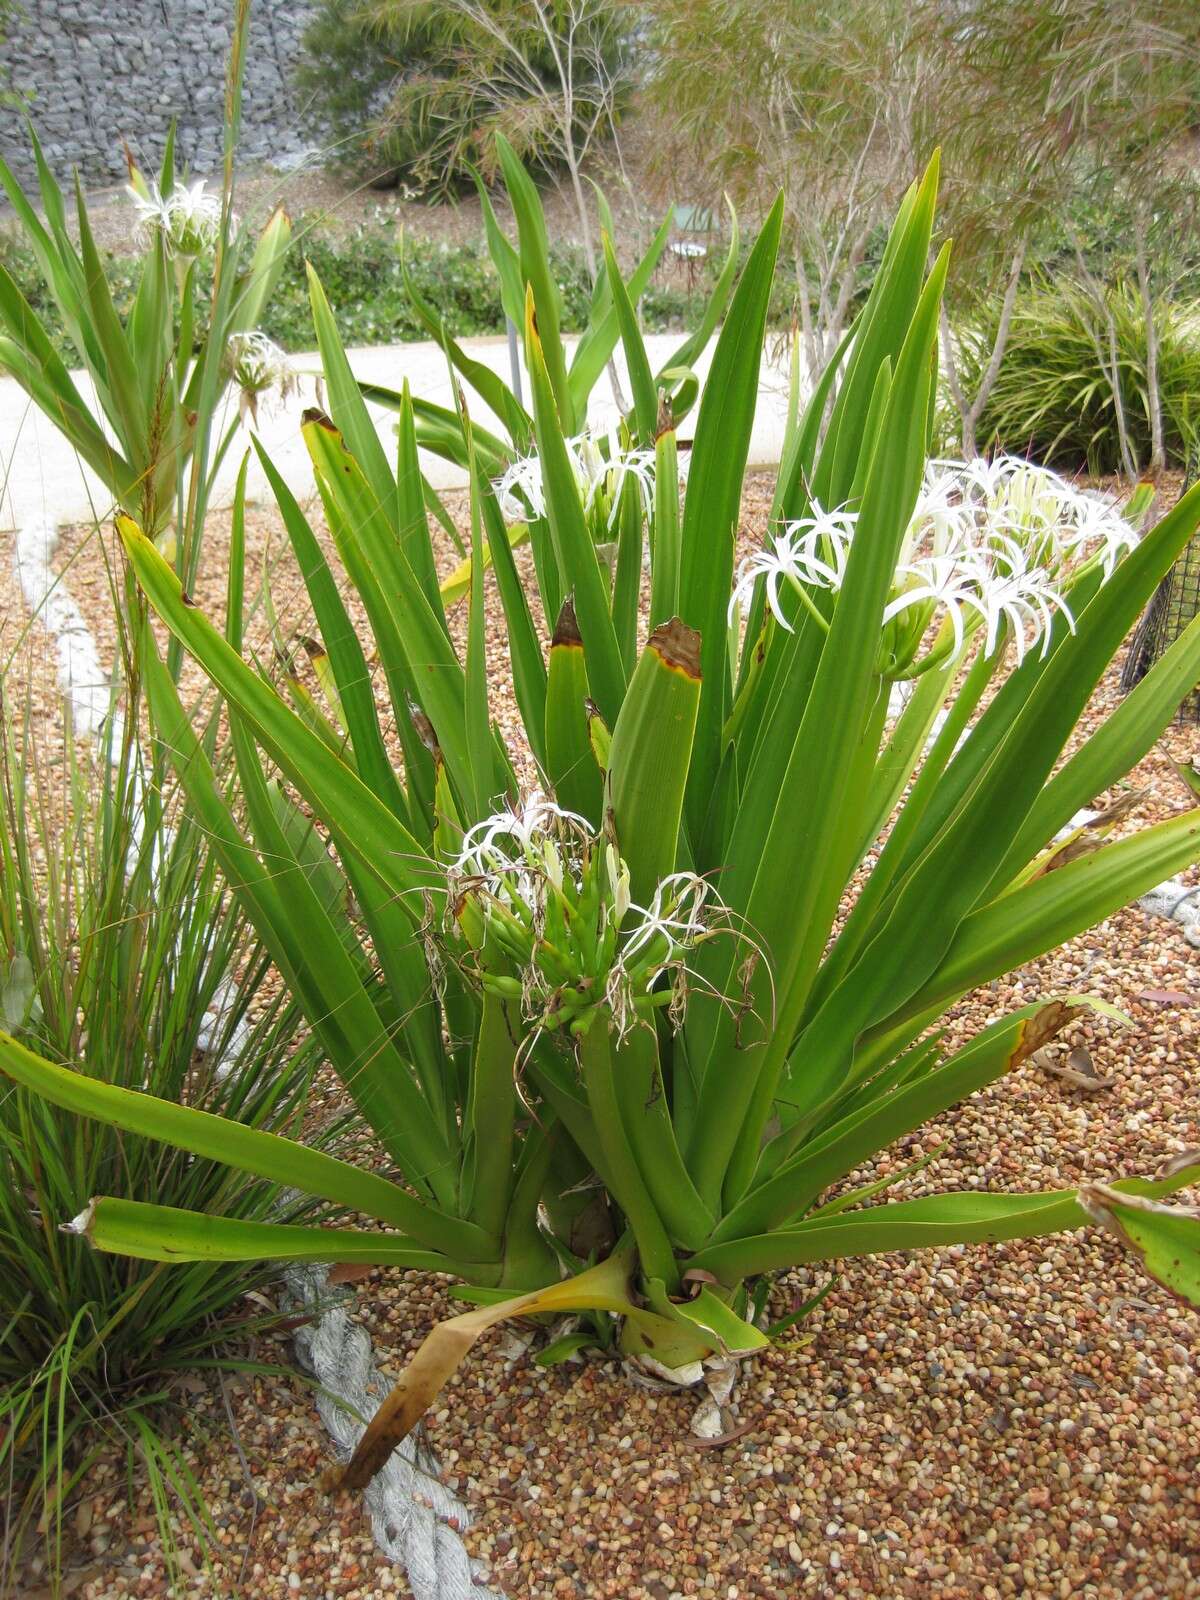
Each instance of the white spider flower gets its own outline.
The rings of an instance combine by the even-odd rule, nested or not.
[[[1040,641],[1043,658],[1048,651],[1054,613],[1061,611],[1072,633],[1075,628],[1074,617],[1048,571],[1030,563],[1019,544],[996,534],[990,547],[961,549],[953,554],[925,557],[897,571],[907,585],[887,603],[883,619],[885,624],[911,606],[927,605],[945,612],[951,623],[956,653],[965,642],[967,608],[974,612],[985,629],[984,654],[991,655],[1000,642],[1005,623],[1011,626],[1018,665],[1024,660],[1027,649]]]
[[[465,934],[470,967],[486,990],[520,1006],[525,1020],[547,1030],[586,1031],[601,1014],[619,1039],[650,1020],[656,1007],[667,1007],[676,1026],[687,1004],[687,954],[704,938],[729,929],[729,914],[705,880],[690,872],[673,873],[658,884],[648,907],[632,903],[629,867],[612,840],[537,791],[520,806],[493,814],[466,831],[456,860],[446,869],[449,901],[445,930],[455,941]]]
[[[1006,546],[980,554],[977,596],[969,602],[977,609],[986,629],[984,654],[991,655],[1001,640],[1001,629],[1006,622],[1011,626],[1018,666],[1023,661],[1027,649],[1040,640],[1042,658],[1048,653],[1054,612],[1061,612],[1071,632],[1075,631],[1074,618],[1064,598],[1054,586],[1052,574],[1044,568],[1030,563],[1022,549],[1012,541],[1005,541]]]
[[[1012,535],[1010,521],[994,514],[984,521],[969,497],[977,476],[953,474],[937,473],[927,478],[896,569],[893,589],[880,619],[884,629],[911,613],[911,633],[890,637],[889,648],[905,659],[893,668],[899,675],[935,614],[944,613],[950,623],[955,652],[962,651],[972,623],[985,629],[984,651],[989,655],[1000,645],[1006,626],[1012,629],[1018,665],[1028,649],[1040,643],[1046,653],[1055,612],[1061,612],[1073,632],[1074,619],[1054,580],[1061,561],[1043,567],[1030,553],[1026,539]],[[731,621],[760,578],[766,579],[766,602],[779,624],[792,629],[780,605],[779,584],[785,578],[803,599],[808,587],[837,592],[842,587],[857,517],[843,508],[831,513],[815,505],[811,516],[787,525],[766,547],[741,563],[729,610]],[[1069,538],[1089,543],[1095,535],[1077,523]],[[1037,556],[1050,549],[1041,530],[1033,542]]]
[[[264,333],[256,330],[231,336],[227,351],[232,380],[239,391],[239,410],[243,421],[257,426],[259,403],[267,396],[271,408],[281,404],[298,389],[299,374],[284,351]]]
[[[914,606],[921,606],[944,610],[951,622],[955,652],[961,651],[965,640],[967,622],[964,613],[968,606],[978,609],[977,585],[980,575],[958,555],[936,554],[901,565],[896,572],[899,589],[887,603],[882,618],[884,625]]]
[[[1009,454],[988,460],[980,459],[968,463],[939,461],[931,463],[925,486],[909,531],[909,541],[931,544],[935,551],[954,548],[940,532],[956,526],[963,544],[979,543],[1000,533],[1015,541],[1035,563],[1050,569],[1075,568],[1097,559],[1108,579],[1123,556],[1138,545],[1138,536],[1112,504],[1076,486],[1052,471]]]
[[[806,587],[841,589],[848,553],[858,514],[841,509],[827,512],[815,501],[810,515],[786,524],[780,534],[771,536],[768,547],[741,561],[727,615],[731,623],[740,607],[750,604],[758,579],[765,579],[766,602],[778,623],[789,632],[793,630],[779,603],[779,581],[785,578],[798,594]]]
[[[493,484],[502,514],[507,522],[522,522],[531,518],[545,518],[546,510],[540,463],[536,455],[516,458]]]
[[[459,855],[448,871],[452,881],[479,880],[496,899],[511,903],[516,896],[534,911],[541,900],[540,885],[547,880],[561,888],[564,872],[558,843],[568,837],[585,838],[591,833],[586,818],[560,807],[537,789],[518,808],[498,811],[469,828],[463,835]]]
[[[629,908],[634,918],[621,952],[623,965],[629,966],[661,936],[665,946],[648,977],[647,988],[661,971],[674,962],[704,937],[712,923],[707,911],[709,900],[715,898],[710,883],[693,872],[681,871],[669,875],[657,885],[649,907],[633,905]]]
[[[927,467],[920,492],[901,546],[901,562],[905,562],[916,549],[937,556],[948,554],[968,542],[975,525],[974,513],[963,488],[959,473],[932,461]]]
[[[651,450],[637,448],[623,449],[615,429],[605,433],[587,431],[564,441],[585,511],[590,513],[599,501],[607,507],[606,526],[611,528],[617,517],[624,483],[631,478],[636,481],[644,515],[649,518],[653,513],[655,453]],[[494,484],[503,516],[509,522],[545,517],[547,512],[541,464],[536,452],[514,461]]]
[[[1075,491],[1075,522],[1060,534],[1060,542],[1068,556],[1077,559],[1081,557],[1099,560],[1106,580],[1111,577],[1118,563],[1139,544],[1139,535],[1113,506],[1088,493]]]
[[[157,232],[161,232],[171,254],[186,258],[202,255],[214,247],[220,235],[222,204],[220,198],[206,193],[206,181],[200,180],[190,185],[176,184],[165,198],[155,183],[150,185],[144,195],[133,184],[125,186],[138,212],[138,228],[144,239],[149,239]]]

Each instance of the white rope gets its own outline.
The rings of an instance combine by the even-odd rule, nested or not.
[[[433,1456],[410,1434],[367,1487],[364,1496],[377,1548],[403,1566],[416,1600],[473,1600],[496,1591],[489,1589],[481,1566],[469,1557],[459,1533],[469,1525],[469,1513],[441,1480]],[[290,1265],[283,1275],[292,1298],[305,1310],[321,1314],[296,1331],[297,1354],[322,1387],[316,1406],[342,1461],[348,1459],[391,1386],[377,1371],[369,1338],[364,1329],[350,1320],[343,1303],[331,1302],[325,1266]]]

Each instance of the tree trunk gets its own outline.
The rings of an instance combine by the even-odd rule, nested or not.
[[[969,398],[963,389],[954,354],[952,333],[943,301],[940,314],[943,365],[950,390],[960,416],[962,456],[969,461],[978,456],[977,431],[978,423],[995,384],[1006,348],[1027,247],[1026,241],[1021,241],[1011,260],[999,318],[988,361],[975,394]]]

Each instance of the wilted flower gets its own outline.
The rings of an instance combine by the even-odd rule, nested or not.
[[[190,258],[206,253],[214,247],[220,235],[222,206],[219,197],[206,194],[206,181],[200,180],[190,185],[176,184],[165,198],[156,184],[150,184],[145,193],[132,184],[125,187],[137,210],[139,231],[148,239],[160,231],[172,255]]]
[[[298,387],[298,374],[285,352],[266,335],[257,330],[233,335],[229,341],[227,352],[232,381],[239,391],[239,408],[242,420],[257,426],[260,400],[270,395],[273,404],[283,403]]]
[[[711,924],[706,909],[713,894],[712,887],[706,880],[691,872],[677,872],[660,881],[656,888],[649,907],[630,906],[634,919],[623,951],[626,961],[653,947],[656,939],[662,941],[658,953],[658,971],[663,969],[702,938]]]

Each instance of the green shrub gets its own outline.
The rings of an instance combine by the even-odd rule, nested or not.
[[[979,424],[979,442],[1066,467],[1104,473],[1122,469],[1113,389],[1105,374],[1109,335],[1106,321],[1087,292],[1076,283],[1036,283],[1019,294],[1000,371]],[[1170,460],[1182,462],[1200,416],[1200,308],[1162,302],[1158,309],[1160,375],[1166,452]],[[1121,286],[1109,290],[1105,304],[1113,319],[1126,424],[1137,460],[1145,463],[1151,450],[1146,378],[1146,332],[1141,304],[1131,289]],[[995,332],[994,318],[966,334],[962,346],[963,383],[969,393],[976,387]]]
[[[489,28],[449,7],[412,0],[320,0],[304,35],[304,54],[296,80],[332,139],[337,163],[369,174],[380,185],[402,181],[426,192],[445,193],[469,184],[472,165],[491,177],[495,169],[494,132],[503,131],[530,164],[552,169],[561,164],[559,129],[547,109],[560,94],[555,56],[531,7],[508,0],[486,0],[496,24],[520,48],[520,67]],[[587,26],[589,45],[595,45],[602,68],[584,51],[573,60],[573,92],[579,106],[575,132],[581,147],[588,143],[592,92],[604,95],[625,49],[620,7],[598,1],[589,8]],[[524,74],[539,81],[537,90]]]
[[[302,217],[296,225],[297,240],[286,256],[272,297],[260,320],[260,329],[289,352],[311,348],[313,337],[305,265],[310,260],[334,300],[340,336],[347,345],[361,346],[418,340],[428,337],[402,281],[396,232],[379,226],[365,226],[344,237],[310,229]],[[404,249],[410,275],[428,304],[450,323],[459,337],[502,334],[506,327],[496,272],[484,243],[447,244],[432,238],[406,238]],[[77,358],[63,327],[61,316],[29,250],[13,237],[0,232],[0,263],[10,274],[58,350],[73,365]],[[674,286],[650,283],[640,306],[646,331],[658,332],[691,326],[702,310],[704,287],[692,294]],[[564,302],[564,329],[579,332],[587,323],[592,281],[581,249],[568,246],[551,251]],[[118,314],[125,319],[136,295],[141,262],[135,257],[108,253],[105,258],[105,272]],[[203,309],[211,286],[208,266],[197,263],[198,334],[207,327]],[[785,296],[779,296],[779,322],[786,323],[789,313]]]

